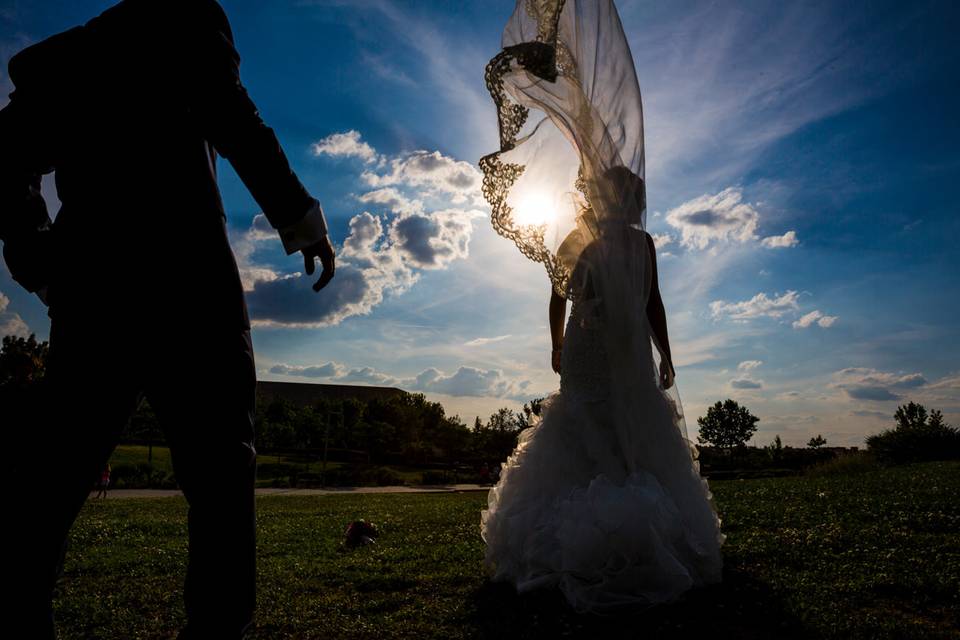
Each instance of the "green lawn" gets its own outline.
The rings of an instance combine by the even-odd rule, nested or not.
[[[682,602],[642,614],[602,618],[572,615],[554,591],[518,597],[509,586],[488,584],[481,570],[482,544],[478,534],[478,513],[486,501],[483,494],[268,497],[259,499],[259,629],[255,638],[663,638],[960,638],[960,462],[931,464],[832,477],[717,481],[712,484],[728,536],[724,584],[690,593]],[[179,585],[186,555],[185,503],[180,499],[88,501],[74,530],[57,612],[63,638],[169,638],[183,620]],[[345,523],[363,517],[378,523],[382,532],[379,545],[343,552],[338,546]]]

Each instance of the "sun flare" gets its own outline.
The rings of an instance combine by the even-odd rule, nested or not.
[[[519,196],[513,210],[514,223],[518,226],[538,226],[548,224],[556,217],[556,204],[550,194],[543,190],[529,190]]]

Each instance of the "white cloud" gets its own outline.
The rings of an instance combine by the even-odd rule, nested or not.
[[[401,255],[406,263],[425,269],[434,269],[443,268],[456,259],[468,257],[472,226],[471,219],[475,214],[456,210],[436,211],[428,215],[414,214],[397,217],[391,225],[390,234],[392,245]]]
[[[742,202],[742,191],[736,187],[730,187],[714,195],[704,195],[686,202],[671,210],[666,215],[666,222],[681,232],[681,245],[688,248],[705,249],[713,242],[729,241],[744,242],[755,239],[760,215],[752,205]]]
[[[874,401],[893,401],[902,399],[900,393],[905,390],[916,390],[927,385],[927,381],[923,375],[919,373],[906,374],[885,372],[870,368],[853,367],[834,372],[832,386],[842,390],[852,399]]]
[[[383,235],[383,226],[381,220],[368,212],[362,212],[351,219],[349,223],[350,232],[343,244],[343,256],[361,261],[373,261],[376,245]]]
[[[378,154],[369,144],[361,140],[361,134],[355,130],[350,130],[345,132],[332,134],[311,145],[311,151],[316,156],[329,155],[335,157],[356,157],[369,164],[378,161]]]
[[[745,378],[733,379],[729,382],[732,388],[742,390],[754,390],[763,388],[762,382],[744,377]]]
[[[529,391],[531,384],[528,380],[515,379],[496,369],[483,369],[462,365],[451,375],[435,368],[428,368],[412,378],[402,378],[379,371],[371,367],[351,368],[337,362],[330,362],[322,365],[301,366],[279,363],[272,366],[268,371],[273,374],[311,378],[324,378],[330,383],[346,383],[396,386],[411,391],[440,394],[458,397],[486,397],[505,398],[524,402],[536,394]]]
[[[28,326],[17,313],[7,311],[10,301],[7,296],[0,292],[0,336],[5,336],[10,335],[20,337],[27,337],[30,333]]]
[[[764,362],[757,360],[750,360],[746,361],[739,362],[737,369],[740,371],[748,371],[756,368],[762,365]]]
[[[797,311],[798,307],[798,300],[799,294],[795,291],[790,290],[783,294],[769,297],[763,292],[757,294],[749,300],[731,303],[720,300],[710,302],[710,308],[714,318],[728,317],[735,320],[743,320],[761,317],[778,318],[789,312]]]
[[[529,381],[518,381],[508,378],[501,370],[484,370],[472,367],[461,366],[455,373],[448,375],[436,369],[428,369],[422,372],[413,380],[404,381],[404,387],[411,390],[436,393],[454,396],[498,397],[519,400],[528,400],[533,395],[528,390],[530,385]]]
[[[365,171],[361,177],[370,187],[380,188],[400,185],[420,188],[430,195],[452,195],[454,204],[466,203],[469,198],[479,193],[482,178],[478,170],[471,164],[445,156],[438,151],[417,150],[392,159],[388,161],[388,170],[383,174],[372,171]]]
[[[338,257],[336,275],[323,291],[317,293],[312,291],[312,278],[303,277],[300,273],[287,274],[268,281],[261,281],[247,294],[252,323],[258,327],[283,327],[316,328],[338,324],[348,317],[368,314],[389,294],[401,294],[416,282],[420,276],[403,263],[399,253],[387,239],[380,220],[365,211],[350,220],[350,232]]]
[[[280,375],[321,378],[329,378],[338,376],[345,373],[344,367],[334,362],[330,362],[322,365],[302,366],[280,364],[276,364],[269,369],[269,373]]]
[[[673,236],[668,233],[660,234],[655,233],[650,235],[653,238],[656,249],[660,249],[665,246],[674,242]]]
[[[826,315],[817,320],[817,324],[823,328],[827,328],[831,326],[838,320],[838,316],[826,316]]]
[[[361,194],[357,199],[367,204],[382,205],[384,209],[392,212],[408,214],[415,213],[419,213],[423,211],[423,203],[418,200],[411,200],[394,187],[386,187]]]
[[[370,367],[365,367],[357,369],[353,369],[342,375],[335,378],[334,382],[345,383],[359,383],[383,386],[393,386],[397,384],[397,380],[391,376],[381,373]]]
[[[483,337],[476,338],[465,343],[464,346],[472,347],[475,346],[481,346],[502,341],[510,338],[513,336],[508,334],[489,338]]]
[[[814,310],[804,315],[800,318],[792,323],[793,328],[798,329],[806,328],[815,323],[821,327],[827,328],[833,325],[839,317],[835,316],[830,316],[824,315],[820,310]]]
[[[420,151],[391,158],[381,156],[361,139],[357,131],[330,135],[313,147],[317,155],[352,155],[370,160],[378,157],[387,168],[382,176],[374,170],[364,170],[362,181],[376,188],[356,196],[359,201],[383,210],[381,217],[364,210],[349,221],[350,231],[338,254],[336,276],[322,292],[314,293],[311,288],[314,278],[307,278],[298,273],[279,273],[270,267],[254,263],[253,254],[262,241],[278,242],[276,233],[262,215],[256,216],[249,231],[234,244],[248,300],[252,323],[256,326],[314,328],[336,325],[348,317],[368,314],[388,296],[402,294],[417,282],[422,270],[446,269],[453,261],[468,258],[474,219],[485,215],[476,209],[448,207],[429,211],[423,205],[425,197],[450,202],[470,202],[479,191],[479,173],[470,165],[435,152]]]
[[[769,236],[764,238],[761,242],[764,247],[769,248],[790,248],[798,245],[799,241],[795,231],[791,230],[780,236]]]

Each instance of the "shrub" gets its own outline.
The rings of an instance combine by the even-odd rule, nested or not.
[[[808,442],[807,446],[813,449],[817,449],[827,444],[827,440],[823,438],[821,434],[819,434],[815,437],[811,438]]]
[[[425,485],[450,485],[458,483],[458,476],[455,471],[445,470],[430,470],[423,472],[421,478],[421,483]]]
[[[317,472],[308,473],[303,472],[291,478],[291,484],[303,488],[326,486],[395,486],[405,484],[404,478],[392,469],[385,467],[339,467],[330,469],[324,474]]]
[[[911,402],[898,408],[894,417],[898,423],[896,427],[868,437],[866,441],[869,450],[882,462],[888,464],[899,464],[915,462],[960,459],[960,430],[945,424],[940,411],[934,410],[928,416],[925,408],[921,405]]]
[[[874,470],[878,467],[876,457],[870,452],[856,452],[854,453],[845,453],[819,463],[807,469],[805,475],[816,477],[827,477],[848,475],[862,473]]]
[[[295,484],[301,467],[297,465],[286,463],[265,463],[257,465],[257,474],[258,478],[265,480],[273,479],[288,478]]]
[[[178,486],[173,472],[159,469],[148,463],[138,463],[134,464],[120,463],[113,467],[111,471],[111,487],[117,489],[176,489]]]
[[[391,486],[404,485],[406,481],[395,471],[386,467],[373,467],[375,468],[365,470],[360,474],[361,484],[367,486],[371,485],[380,486]]]

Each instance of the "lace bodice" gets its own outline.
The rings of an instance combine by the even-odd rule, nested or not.
[[[560,389],[563,395],[585,401],[597,401],[605,399],[609,395],[610,383],[610,373],[602,331],[602,319],[600,315],[600,302],[598,298],[581,299],[577,298],[573,302],[565,333],[562,353]]]

